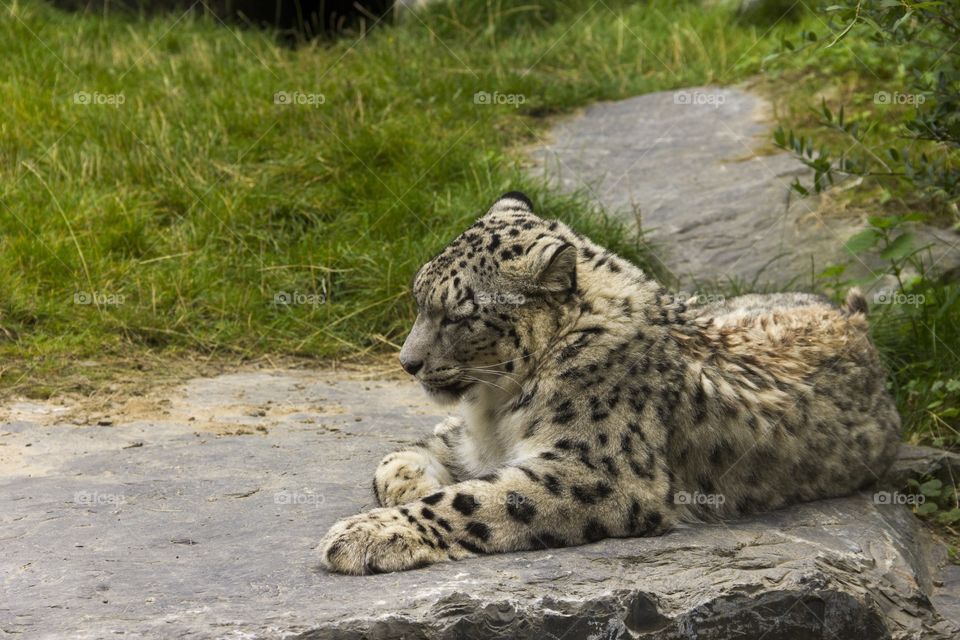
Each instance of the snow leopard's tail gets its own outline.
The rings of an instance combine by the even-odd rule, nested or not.
[[[868,312],[868,306],[866,298],[860,288],[854,287],[848,291],[843,308],[844,312],[848,315],[861,314],[866,316]]]

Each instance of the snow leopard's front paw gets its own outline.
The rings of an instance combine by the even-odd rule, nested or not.
[[[323,566],[330,571],[356,575],[390,572],[417,568],[450,558],[441,547],[448,547],[447,543],[438,539],[430,540],[397,508],[381,508],[341,520],[333,525],[318,546]]]
[[[385,457],[375,471],[373,484],[375,496],[381,506],[388,507],[405,504],[419,499],[435,492],[441,488],[444,477],[440,474],[445,473],[442,469],[433,469],[436,465],[426,453],[414,450],[395,452]]]

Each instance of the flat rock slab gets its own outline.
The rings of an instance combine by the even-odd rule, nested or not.
[[[373,506],[369,487],[372,470],[381,456],[428,433],[439,416],[410,383],[337,379],[328,373],[250,372],[196,380],[173,392],[161,411],[119,418],[107,426],[69,424],[66,411],[49,404],[15,403],[2,408],[6,417],[0,427],[0,574],[0,633],[20,638],[162,637],[167,638],[701,638],[955,638],[960,576],[905,506],[878,504],[870,493],[809,504],[726,525],[689,526],[658,538],[611,540],[576,548],[491,556],[402,573],[365,577],[335,576],[316,569],[315,544],[334,520]],[[912,452],[906,467],[916,467],[923,456]]]
[[[607,212],[632,225],[639,221],[659,250],[662,262],[684,287],[701,282],[732,281],[780,286],[811,282],[812,274],[835,262],[849,263],[853,274],[860,277],[882,272],[879,261],[853,259],[841,249],[848,238],[864,227],[864,220],[818,215],[818,198],[800,198],[789,186],[799,177],[806,186],[812,182],[809,170],[788,152],[768,152],[773,141],[769,103],[762,97],[738,88],[701,87],[653,93],[621,101],[597,103],[585,109],[581,114],[557,124],[544,145],[531,152],[539,173],[553,185],[568,192],[583,191]],[[960,234],[917,226],[918,246],[933,245],[931,260],[938,270],[948,270],[960,263]]]

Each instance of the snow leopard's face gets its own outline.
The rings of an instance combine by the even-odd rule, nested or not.
[[[418,317],[400,353],[401,364],[407,372],[415,376],[431,397],[442,403],[457,401],[479,384],[515,392],[526,368],[525,364],[537,347],[537,336],[546,324],[555,323],[557,309],[576,289],[576,249],[553,234],[556,224],[544,221],[534,215],[527,199],[521,194],[508,194],[497,201],[489,213],[456,239],[439,255],[422,267],[414,278],[413,291],[418,307]]]

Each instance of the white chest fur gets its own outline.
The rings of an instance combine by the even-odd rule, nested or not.
[[[505,405],[504,399],[487,395],[470,402],[464,402],[461,407],[465,422],[464,436],[460,441],[456,451],[459,462],[471,477],[479,477],[493,472],[503,466],[517,462],[525,457],[519,426],[515,424],[510,413],[502,410]]]

